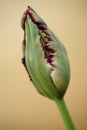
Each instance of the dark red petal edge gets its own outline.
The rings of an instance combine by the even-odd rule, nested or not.
[[[47,30],[46,26],[42,23],[35,19],[35,18],[31,10],[31,8],[32,7],[28,6],[28,9],[24,12],[21,23],[23,30],[25,30],[25,22],[27,18],[27,15],[29,15],[33,23],[36,24],[39,30],[43,30],[41,31],[46,34],[45,38],[47,38],[47,42],[44,42],[42,38],[41,39],[41,35],[40,38],[41,46],[42,46],[44,53],[44,57],[48,63],[52,66],[52,70],[54,70],[55,65],[53,61],[55,60],[53,59],[55,55],[55,50],[52,48],[50,46],[52,39],[50,35]],[[24,65],[29,75],[29,73],[27,69],[25,61],[25,57],[23,57],[22,62]],[[26,44],[27,43],[23,42],[23,46],[26,46]],[[50,53],[49,54],[49,56],[46,55],[46,52]],[[30,74],[29,76],[32,81]],[[43,45],[44,43],[44,47]]]

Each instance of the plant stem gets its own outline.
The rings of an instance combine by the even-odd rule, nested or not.
[[[64,98],[60,99],[55,99],[55,101],[59,110],[63,120],[66,127],[66,130],[76,130],[72,120],[69,113],[66,105],[63,99]]]

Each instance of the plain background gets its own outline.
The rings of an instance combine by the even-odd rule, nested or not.
[[[67,91],[65,95],[65,100],[77,130],[87,130],[87,101],[86,103],[87,95],[87,39],[87,0],[6,0],[0,0],[0,130],[66,130],[61,119],[60,115],[54,102],[38,94],[36,90],[29,79],[24,67],[21,63],[22,53],[22,46],[21,46],[23,38],[23,31],[21,28],[21,18],[23,13],[27,7],[28,4],[32,6],[38,13],[46,22],[53,31],[64,44],[65,48],[66,47],[70,62],[71,70],[71,78],[69,86]]]

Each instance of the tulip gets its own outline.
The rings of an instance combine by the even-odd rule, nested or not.
[[[31,80],[38,92],[42,95],[51,99],[56,102],[57,105],[59,109],[65,123],[67,130],[75,130],[75,128],[72,121],[70,116],[63,99],[64,96],[68,86],[70,78],[70,67],[68,58],[66,50],[63,44],[54,34],[49,28],[46,24],[33,9],[29,6],[28,7],[24,14],[23,15],[21,24],[24,31],[24,38],[22,46],[23,46],[23,57],[22,62],[24,65],[28,73]]]

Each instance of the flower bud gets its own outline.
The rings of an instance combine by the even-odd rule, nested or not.
[[[60,98],[62,98],[64,95],[68,86],[69,81],[70,77],[70,68],[68,59],[67,54],[65,48],[61,42],[53,33],[48,27],[46,24],[33,9],[29,6],[28,5],[28,9],[25,12],[22,18],[22,27],[24,31],[23,51],[23,63],[28,73],[30,78],[38,91],[43,95],[51,99]]]

